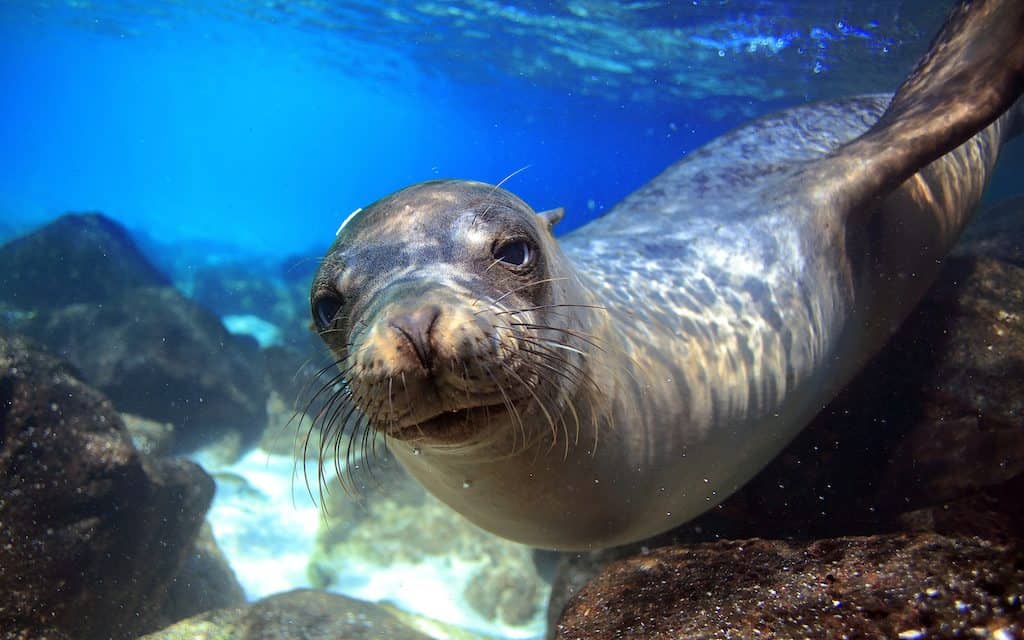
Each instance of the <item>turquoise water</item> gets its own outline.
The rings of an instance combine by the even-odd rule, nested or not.
[[[945,11],[929,3],[691,2],[578,2],[505,4],[498,2],[280,2],[195,4],[186,2],[7,2],[0,4],[0,189],[0,216],[13,222],[46,220],[66,210],[101,210],[137,231],[171,244],[194,238],[266,254],[319,253],[344,214],[405,184],[433,177],[462,177],[494,182],[527,165],[509,186],[539,209],[565,205],[568,215],[563,232],[599,214],[690,149],[754,115],[789,104],[894,86],[925,46]]]

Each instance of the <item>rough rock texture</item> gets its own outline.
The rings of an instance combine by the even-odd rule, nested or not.
[[[396,640],[429,640],[429,636],[410,628],[391,612],[379,606],[354,600],[343,596],[308,590],[297,590],[264,599],[247,608],[227,609],[201,615],[145,637],[144,640],[278,640],[363,640],[373,638]]]
[[[117,223],[99,214],[67,215],[0,248],[0,302],[18,331],[32,336],[78,368],[87,382],[105,393],[119,410],[175,426],[175,451],[188,451],[230,432],[240,433],[245,444],[257,441],[266,424],[266,384],[263,359],[252,339],[230,335],[216,316],[177,292],[140,252],[126,231]]]
[[[186,461],[153,460],[136,452],[121,419],[104,397],[80,381],[66,364],[35,350],[19,338],[0,334],[0,628],[29,637],[62,633],[75,639],[130,638],[154,627],[169,583],[178,572],[200,526],[213,494],[213,481],[197,466]]]
[[[979,539],[952,540],[933,534],[830,539],[814,542],[791,542],[756,540],[722,542],[660,549],[611,565],[571,600],[555,630],[556,639],[644,638],[649,640],[688,638],[885,638],[1021,637],[1023,619],[1022,598],[1024,591],[1024,556],[1020,549],[996,545]]]
[[[139,251],[124,228],[112,220],[98,213],[66,215],[39,229],[0,247],[0,300],[18,308],[47,310],[75,303],[99,303],[119,296],[122,291],[142,286],[169,286],[169,281]]]

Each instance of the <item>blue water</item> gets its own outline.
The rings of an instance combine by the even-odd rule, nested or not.
[[[842,68],[855,63],[893,85],[923,45],[941,11],[917,8],[917,24],[892,12],[891,3],[837,6],[785,3],[535,3],[516,6],[480,1],[455,3],[341,3],[332,8],[310,3],[226,3],[208,11],[172,3],[0,3],[0,219],[21,226],[50,219],[67,210],[100,210],[165,245],[209,243],[265,254],[320,253],[347,212],[411,182],[437,177],[461,177],[496,182],[522,167],[508,185],[536,208],[567,207],[562,232],[593,218],[688,151],[753,115],[798,102],[843,93]]]
[[[539,210],[563,205],[568,213],[556,231],[564,232],[592,220],[686,153],[752,117],[798,103],[895,89],[941,24],[948,3],[931,0],[577,0],[509,2],[494,0],[357,0],[163,1],[0,0],[0,242],[69,211],[102,211],[130,228],[151,258],[185,291],[236,331],[285,343],[284,353],[300,362],[309,349],[307,284],[314,258],[321,256],[349,212],[410,183],[442,176],[501,182]],[[219,471],[217,501],[206,517],[251,599],[311,583],[309,565],[320,523],[316,504],[296,503],[294,460],[255,449],[237,461],[218,460],[215,447],[198,458],[209,471]],[[453,577],[423,562],[429,586],[400,567],[385,580],[371,566],[354,569],[341,558],[337,568],[356,597],[393,602],[455,624],[509,634],[471,610],[446,611],[472,574]],[[993,200],[1019,193],[1024,143],[1008,148],[990,193]],[[544,624],[543,608],[515,637],[539,637]],[[269,426],[289,438],[294,424]],[[292,269],[282,285],[280,261]],[[441,557],[442,569],[460,564]]]

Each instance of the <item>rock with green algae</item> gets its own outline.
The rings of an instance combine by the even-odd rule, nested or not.
[[[206,613],[181,622],[155,633],[145,636],[139,640],[285,640],[300,638],[306,640],[362,640],[372,638],[395,640],[479,640],[479,636],[430,620],[396,611],[390,607],[363,602],[342,596],[314,590],[298,590],[265,598],[247,607],[230,608]]]

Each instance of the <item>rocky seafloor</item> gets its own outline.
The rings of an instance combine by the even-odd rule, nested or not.
[[[645,543],[583,555],[531,551],[478,531],[408,482],[384,452],[357,462],[356,489],[345,492],[328,477],[327,494],[319,495],[315,462],[295,447],[309,423],[292,421],[292,403],[320,367],[319,348],[307,328],[305,296],[311,261],[194,263],[194,256],[148,256],[122,227],[99,214],[71,214],[0,246],[0,630],[9,638],[455,638],[488,637],[627,638],[1023,638],[1024,627],[1024,199],[993,207],[969,229],[931,292],[886,348],[775,461],[739,492],[699,519]],[[312,499],[306,492],[305,474],[312,473]]]

